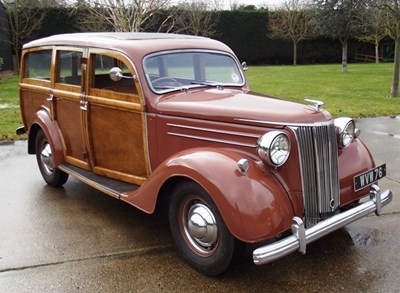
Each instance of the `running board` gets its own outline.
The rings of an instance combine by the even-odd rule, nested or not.
[[[58,168],[63,171],[94,188],[120,200],[121,195],[126,192],[135,190],[140,187],[137,185],[131,184],[117,180],[98,175],[95,174],[89,171],[72,165],[67,163],[63,163],[58,166]]]

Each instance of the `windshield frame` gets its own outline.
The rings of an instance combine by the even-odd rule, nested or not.
[[[227,87],[243,87],[246,82],[245,76],[242,68],[236,56],[227,52],[217,50],[197,49],[180,49],[176,50],[170,50],[162,51],[150,54],[145,56],[142,61],[142,66],[144,75],[147,83],[150,89],[156,94],[164,94],[169,92],[178,91],[185,91],[193,88],[208,87],[216,87],[220,88]],[[159,56],[164,56],[174,54],[180,54],[182,53],[204,53],[208,54],[221,55],[229,57],[234,63],[238,72],[239,76],[240,83],[232,83],[211,81],[207,81],[193,80],[193,82],[189,84],[177,85],[170,88],[155,88],[152,81],[147,69],[146,61],[151,58]]]

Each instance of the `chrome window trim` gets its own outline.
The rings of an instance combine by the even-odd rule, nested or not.
[[[234,84],[224,83],[220,85],[224,86],[228,86],[241,87],[245,85],[246,81],[245,75],[244,75],[242,67],[238,60],[236,56],[228,52],[218,50],[202,49],[195,49],[187,48],[189,49],[168,50],[152,53],[145,56],[142,60],[142,70],[146,80],[148,87],[156,94],[161,95],[170,92],[176,91],[180,91],[185,89],[188,87],[178,87],[174,89],[170,89],[158,91],[154,89],[147,73],[145,69],[146,68],[145,64],[146,60],[153,57],[171,54],[184,53],[206,53],[222,55],[228,56],[233,59],[237,67],[241,77],[243,83]],[[194,86],[189,88],[197,88],[201,85],[192,85]]]

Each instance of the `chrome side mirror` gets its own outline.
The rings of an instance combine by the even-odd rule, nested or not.
[[[121,69],[117,67],[113,67],[110,71],[109,76],[112,81],[120,81],[123,77],[122,71]]]
[[[245,62],[244,62],[241,64],[242,66],[243,71],[247,71],[248,69],[247,63]]]
[[[137,76],[135,75],[131,77],[132,76],[124,76],[121,69],[118,67],[113,67],[110,71],[109,76],[111,80],[116,82],[119,81],[124,78],[125,79],[132,79],[137,80]]]

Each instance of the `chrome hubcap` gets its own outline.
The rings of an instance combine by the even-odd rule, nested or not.
[[[192,246],[196,251],[203,254],[208,253],[214,248],[217,242],[218,238],[218,229],[216,221],[214,216],[211,210],[205,205],[201,203],[197,203],[192,205],[187,213],[187,218],[184,227],[186,235]]]
[[[49,144],[47,143],[45,143],[41,153],[41,158],[42,166],[43,166],[46,173],[50,175],[53,173],[54,169],[52,154],[51,148]]]

